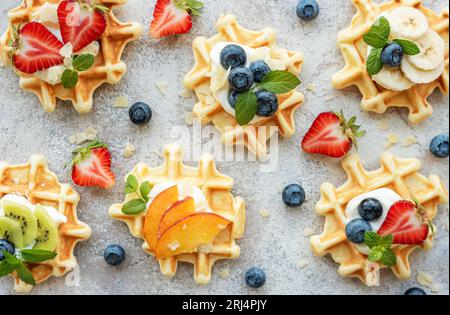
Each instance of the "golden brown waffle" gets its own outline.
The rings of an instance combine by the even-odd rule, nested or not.
[[[66,100],[71,101],[76,111],[80,113],[86,113],[91,111],[93,104],[93,95],[96,89],[104,83],[113,84],[117,84],[124,75],[127,69],[126,65],[121,59],[122,54],[126,44],[138,38],[142,32],[142,28],[140,24],[136,23],[122,23],[115,16],[113,12],[113,8],[127,3],[127,0],[98,0],[98,2],[110,9],[106,15],[107,26],[105,31],[98,41],[100,44],[100,53],[96,56],[94,65],[88,70],[79,73],[79,80],[77,86],[72,89],[65,89],[62,84],[52,85],[39,79],[33,75],[26,74],[16,71],[20,78],[19,84],[22,89],[35,93],[46,111],[51,113],[55,110],[57,99]],[[31,21],[33,13],[46,2],[53,3],[58,3],[62,0],[25,0],[22,4],[8,13],[10,23],[6,31],[0,39],[0,56],[4,64],[13,67],[8,52],[12,50],[7,44],[12,37],[12,25],[18,26]]]
[[[342,89],[356,84],[362,95],[361,107],[365,110],[383,114],[390,107],[404,107],[409,109],[409,118],[410,123],[420,123],[433,114],[433,109],[426,99],[438,87],[443,94],[448,94],[449,88],[449,8],[444,9],[439,15],[422,5],[423,0],[392,0],[388,2],[376,3],[371,0],[351,0],[358,11],[353,19],[350,27],[340,32],[338,36],[338,44],[345,61],[345,67],[333,76],[332,81],[335,88]],[[365,64],[367,53],[367,46],[363,39],[363,35],[368,32],[373,23],[382,12],[390,11],[400,6],[411,6],[421,11],[427,18],[431,29],[439,33],[446,43],[445,60],[445,70],[439,78],[428,84],[415,85],[407,90],[398,92],[385,89],[375,83],[367,72]]]
[[[275,30],[268,28],[258,32],[246,29],[239,25],[235,17],[231,15],[223,15],[219,19],[216,26],[218,34],[208,39],[204,37],[197,37],[193,43],[193,50],[195,62],[194,66],[185,77],[183,83],[186,89],[195,91],[198,101],[193,110],[195,116],[199,118],[203,124],[211,122],[222,132],[222,140],[225,145],[244,145],[257,156],[264,156],[267,152],[267,141],[277,130],[284,137],[291,137],[295,131],[295,111],[300,107],[304,100],[304,94],[294,91],[279,96],[279,110],[275,115],[262,120],[257,123],[243,127],[238,124],[235,118],[224,110],[219,102],[213,97],[210,89],[211,77],[211,64],[209,54],[216,43],[223,42],[235,42],[252,48],[267,47],[271,48],[271,58],[283,61],[287,66],[287,70],[294,74],[299,75],[303,62],[303,57],[301,53],[289,51],[276,46]],[[266,127],[265,133],[261,128],[259,133],[257,127]]]
[[[359,252],[354,244],[347,240],[345,233],[346,215],[345,210],[348,202],[358,195],[381,188],[390,188],[405,199],[411,200],[415,197],[427,210],[428,215],[431,220],[436,216],[438,204],[448,203],[448,192],[438,176],[431,175],[428,179],[417,172],[421,169],[421,163],[415,159],[400,159],[386,152],[381,155],[381,168],[373,171],[365,170],[358,156],[354,155],[349,156],[343,160],[342,166],[348,177],[347,181],[341,186],[337,188],[330,183],[324,183],[321,187],[321,198],[316,206],[316,212],[325,218],[323,234],[311,236],[311,244],[313,252],[319,256],[330,254],[335,261],[340,264],[338,272],[342,277],[357,277],[367,285],[373,285],[377,282],[372,263],[368,261],[367,256]],[[397,257],[397,264],[391,268],[395,276],[401,279],[409,278],[411,272],[409,258],[410,253],[418,247],[426,249],[431,248],[434,235],[430,235],[421,246],[415,245],[396,245],[392,248]],[[382,268],[387,266],[378,266]]]
[[[67,217],[67,222],[60,225],[59,230],[60,242],[55,251],[59,254],[53,260],[42,263],[34,264],[29,266],[32,273],[37,283],[42,283],[50,277],[55,276],[60,277],[73,270],[77,263],[76,259],[73,254],[74,247],[80,241],[88,239],[91,234],[91,229],[85,223],[78,221],[76,208],[80,198],[77,192],[68,184],[63,184],[59,182],[55,174],[48,169],[47,161],[45,157],[41,155],[32,155],[28,163],[17,165],[10,165],[0,161],[0,198],[7,194],[15,194],[25,196],[31,203],[54,207],[56,209]],[[15,282],[15,290],[18,292],[29,292],[33,287],[23,282],[14,274]]]
[[[130,174],[135,175],[140,183],[147,181],[152,185],[168,182],[181,183],[189,183],[198,187],[203,191],[209,206],[213,212],[233,222],[215,238],[211,247],[201,252],[182,254],[166,259],[159,260],[161,272],[168,277],[173,277],[176,272],[178,262],[187,262],[194,265],[194,278],[197,283],[202,284],[208,283],[211,277],[212,266],[217,260],[237,258],[240,253],[240,248],[235,241],[243,235],[245,223],[245,205],[243,200],[239,197],[234,198],[230,191],[233,185],[233,179],[222,174],[218,171],[211,155],[207,154],[202,157],[197,168],[184,165],[182,161],[182,150],[180,146],[172,144],[164,147],[164,164],[155,168],[151,168],[143,163],[137,164]],[[133,236],[144,240],[144,224],[145,214],[135,215],[127,215],[121,212],[124,203],[137,197],[134,193],[127,195],[123,203],[111,205],[108,213],[114,218],[127,224]],[[149,249],[145,240],[142,248],[148,253],[154,255]]]

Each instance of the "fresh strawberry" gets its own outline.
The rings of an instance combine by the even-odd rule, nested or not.
[[[14,36],[16,37],[11,45],[16,49],[12,53],[12,60],[16,69],[27,74],[31,74],[63,63],[64,58],[59,52],[63,45],[56,36],[51,33],[45,26],[37,22],[29,22],[22,27]]]
[[[196,0],[157,0],[153,15],[154,18],[151,24],[150,33],[151,36],[157,39],[166,36],[178,34],[183,34],[189,32],[192,27],[192,20],[191,15],[200,15],[199,10],[205,5],[201,2]]]
[[[347,122],[342,112],[338,113],[332,112],[324,112],[317,117],[308,131],[302,141],[302,147],[305,152],[320,154],[336,158],[341,157],[348,153],[353,145],[356,145],[356,138],[361,137],[365,135],[365,131],[361,131],[358,129],[362,126],[355,125],[356,117],[353,117]]]
[[[111,170],[111,155],[106,145],[96,140],[94,140],[85,147],[76,149],[73,153],[74,157],[72,163],[72,178],[74,183],[80,186],[97,186],[106,189],[113,187],[115,183],[115,177]]]
[[[70,42],[73,46],[73,52],[77,52],[99,38],[104,32],[106,28],[106,21],[104,13],[108,11],[108,8],[100,5],[94,1],[82,0],[66,0],[61,2],[57,11],[60,27],[61,35],[65,44]]]
[[[409,201],[403,201],[405,200],[396,202],[392,205],[383,224],[377,232],[380,236],[393,235],[393,244],[422,244],[428,236],[430,227],[426,211],[421,205],[417,203],[415,204]]]

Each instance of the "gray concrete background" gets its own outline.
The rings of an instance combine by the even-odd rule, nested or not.
[[[417,285],[415,278],[418,269],[430,273],[445,294],[449,293],[449,255],[448,206],[441,207],[435,222],[439,231],[433,248],[429,252],[415,251],[411,257],[413,276],[409,280],[399,281],[388,271],[382,272],[382,285],[377,288],[366,288],[358,280],[342,279],[337,273],[337,265],[329,258],[314,258],[310,250],[308,238],[303,235],[304,228],[321,229],[324,220],[313,211],[318,198],[320,184],[327,180],[339,185],[346,179],[338,161],[306,155],[298,150],[301,138],[316,115],[323,111],[343,109],[348,115],[356,114],[368,132],[366,137],[360,141],[360,155],[369,167],[378,167],[378,157],[385,147],[388,131],[379,129],[380,120],[389,122],[392,131],[401,137],[416,136],[419,144],[408,147],[397,144],[389,150],[403,157],[414,157],[423,161],[423,174],[440,174],[448,188],[449,161],[434,158],[428,150],[428,143],[434,135],[448,132],[449,110],[448,99],[435,92],[430,99],[435,111],[431,119],[416,126],[409,126],[405,110],[390,110],[383,115],[362,112],[359,105],[360,95],[354,88],[336,92],[330,84],[330,77],[343,66],[343,60],[336,47],[336,32],[348,25],[354,12],[349,0],[320,0],[321,13],[317,20],[307,23],[300,22],[294,13],[297,0],[207,1],[202,16],[194,19],[194,27],[189,34],[158,41],[151,40],[146,34],[126,48],[123,59],[128,65],[128,73],[117,86],[102,86],[96,93],[94,109],[89,115],[78,115],[71,106],[61,103],[53,114],[45,113],[35,96],[24,92],[18,87],[18,78],[8,69],[0,68],[0,131],[0,159],[15,163],[25,162],[32,153],[43,153],[49,158],[51,168],[63,182],[70,182],[70,174],[63,166],[69,161],[72,148],[67,137],[91,126],[98,129],[100,137],[109,144],[114,157],[113,168],[119,183],[110,191],[88,188],[76,188],[82,197],[78,210],[80,219],[92,226],[92,239],[78,245],[76,252],[81,271],[81,281],[78,287],[67,287],[63,278],[53,278],[33,290],[31,294],[399,294],[409,287]],[[301,90],[306,94],[306,103],[296,114],[297,134],[290,139],[279,140],[280,163],[275,173],[260,173],[257,162],[219,163],[219,170],[235,179],[234,194],[244,197],[247,207],[247,224],[244,237],[240,241],[241,255],[237,260],[220,262],[215,265],[211,283],[207,286],[198,286],[192,279],[192,265],[181,265],[174,279],[168,281],[160,274],[158,263],[142,251],[140,241],[132,237],[124,224],[111,219],[106,212],[109,206],[123,199],[121,178],[137,163],[143,161],[155,167],[162,161],[158,153],[164,144],[171,142],[169,131],[172,126],[185,125],[185,112],[191,110],[194,98],[183,100],[177,96],[183,76],[193,65],[191,43],[196,35],[215,35],[215,22],[221,13],[234,13],[241,24],[248,28],[259,29],[270,26],[277,30],[279,45],[290,49],[303,51],[305,58]],[[114,99],[124,94],[130,102],[143,101],[152,105],[154,115],[150,125],[139,128],[129,121],[126,109],[113,108]],[[117,10],[118,18],[140,22],[148,29],[155,0],[130,0],[127,5]],[[280,187],[294,182],[301,182],[307,193],[307,202],[299,209],[287,209],[281,201]],[[117,269],[107,265],[102,258],[103,249],[110,243],[119,243],[127,250],[127,260]],[[252,265],[264,268],[267,275],[267,284],[259,290],[248,289],[244,283],[243,274]],[[0,29],[2,33],[7,25],[6,12],[19,4],[19,0],[0,1]],[[137,152],[132,158],[124,159],[122,152],[127,141],[137,146]],[[1,279],[0,294],[13,294],[11,279]],[[163,96],[154,86],[161,78],[169,83],[167,94]],[[441,11],[448,1],[425,1],[426,5]],[[221,269],[229,269],[231,276],[224,280],[218,276]],[[258,212],[267,208],[272,214],[263,219]],[[297,267],[298,260],[309,261],[304,270]],[[315,93],[306,89],[309,83],[317,87]],[[327,95],[334,95],[334,99],[327,102]]]

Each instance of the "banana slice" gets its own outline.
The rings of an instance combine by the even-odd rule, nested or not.
[[[388,66],[383,66],[382,70],[377,74],[371,77],[373,80],[383,87],[389,90],[396,91],[402,91],[407,90],[415,84],[409,80],[398,67],[393,68]]]
[[[391,35],[395,38],[404,38],[412,40],[418,39],[424,35],[427,31],[429,27],[427,18],[422,12],[416,9],[409,7],[401,7],[391,12],[387,17],[389,21],[391,29]]]
[[[405,56],[411,64],[419,69],[424,70],[433,70],[440,66],[445,57],[445,45],[444,41],[439,34],[434,31],[429,30],[426,34],[419,39],[414,42],[420,47],[420,52],[418,55],[410,56]]]
[[[444,70],[445,63],[442,60],[436,69],[430,70],[423,70],[419,69],[412,64],[408,59],[409,58],[404,58],[401,65],[401,69],[405,76],[411,81],[417,84],[426,84],[432,82],[441,76]]]

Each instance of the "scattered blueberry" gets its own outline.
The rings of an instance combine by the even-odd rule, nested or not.
[[[230,83],[231,88],[239,92],[243,92],[249,90],[252,86],[254,83],[254,79],[253,74],[249,68],[241,67],[237,67],[239,68],[233,68],[230,73],[228,79],[229,85]]]
[[[120,264],[124,261],[126,254],[125,255],[125,250],[119,245],[110,245],[105,249],[104,254],[104,258],[107,263],[113,266],[116,266]]]
[[[274,115],[277,111],[278,109],[278,100],[277,96],[273,93],[269,92],[265,90],[260,90],[255,93],[256,94],[258,106],[257,107],[257,115],[259,116],[266,117],[270,117]]]
[[[320,10],[318,3],[314,0],[300,0],[297,5],[296,10],[297,16],[301,19],[308,21],[315,19],[319,14]]]
[[[263,270],[257,267],[251,267],[245,274],[245,278],[246,284],[250,287],[255,288],[259,288],[261,287],[265,284],[266,278],[265,274]]]
[[[284,203],[289,207],[298,207],[302,205],[304,203],[305,199],[305,192],[303,188],[300,185],[296,184],[291,184],[284,188],[284,189],[282,193],[282,198]]]
[[[360,244],[364,243],[364,238],[365,232],[369,232],[372,231],[372,227],[371,227],[370,223],[369,223],[363,219],[357,218],[347,223],[345,230],[346,235],[348,240],[356,244]]]
[[[409,289],[403,294],[406,295],[427,295],[425,291],[422,289],[417,287],[413,287]]]
[[[134,124],[141,125],[148,123],[152,117],[152,111],[148,104],[141,102],[139,102],[132,105],[129,110],[129,115],[130,119]]]
[[[404,54],[403,49],[398,43],[394,42],[388,44],[383,50],[381,55],[381,59],[382,63],[391,67],[396,67],[400,66],[402,61],[403,55]]]
[[[378,200],[374,198],[366,198],[359,204],[358,209],[359,214],[363,219],[367,221],[371,221],[376,219],[380,217],[383,213],[383,207],[379,200]]]
[[[242,93],[235,90],[231,90],[228,97],[229,104],[230,104],[232,108],[235,108],[238,100],[238,96]]]
[[[232,44],[231,44],[229,45],[228,45],[221,51],[220,58],[221,65],[226,69],[238,67],[242,67],[246,64],[247,58],[245,50],[240,46]]]
[[[250,69],[254,76],[254,81],[257,82],[261,82],[265,75],[272,71],[265,61],[261,60],[259,60],[252,63],[251,62]]]
[[[449,135],[447,134],[442,134],[433,138],[430,144],[430,150],[434,156],[441,158],[444,158],[449,156]]]
[[[14,254],[15,252],[15,246],[10,242],[5,239],[1,239],[3,240],[0,240],[0,261],[4,260],[5,258],[4,254],[3,253],[4,250],[11,254]]]

